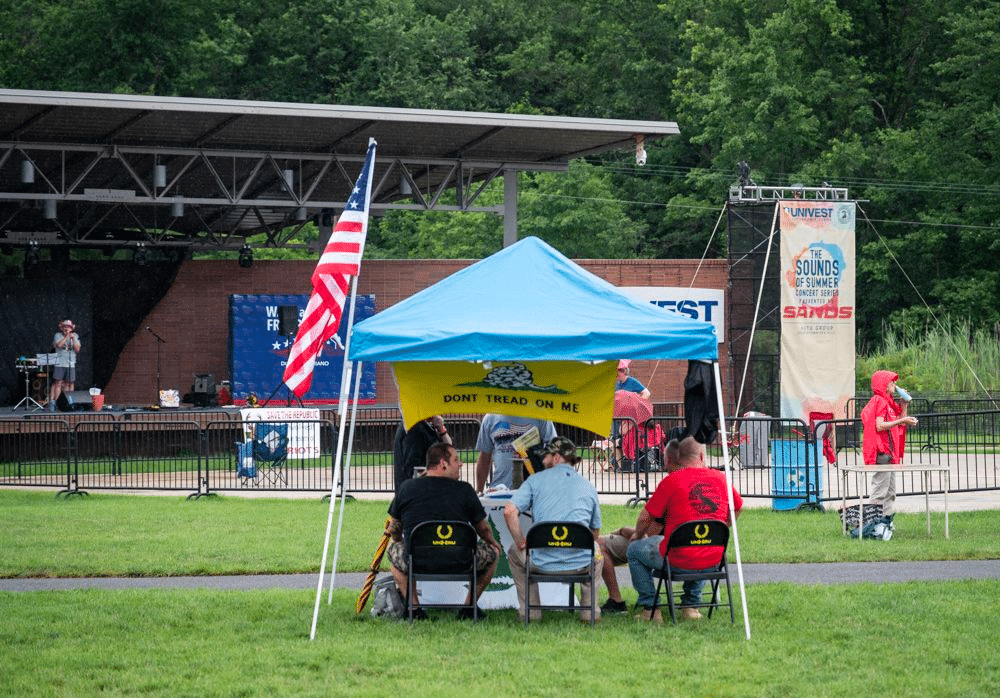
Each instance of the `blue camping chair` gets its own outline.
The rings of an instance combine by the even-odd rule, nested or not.
[[[288,423],[257,422],[254,426],[252,440],[237,444],[237,476],[242,487],[287,484],[285,469],[288,456]]]

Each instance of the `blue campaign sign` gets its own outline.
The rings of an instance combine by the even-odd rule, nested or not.
[[[253,393],[262,401],[275,394],[275,399],[284,399],[289,393],[281,384],[285,365],[295,337],[282,335],[281,308],[293,306],[298,309],[296,328],[303,315],[309,299],[308,295],[234,295],[230,295],[230,369],[232,394],[235,401],[243,402]],[[303,396],[303,403],[320,404],[339,401],[348,315],[346,308],[337,335],[327,342],[317,358],[310,390]],[[360,402],[374,402],[376,397],[376,370],[374,362],[363,364],[358,398]],[[355,323],[375,314],[375,295],[368,295],[355,298]]]

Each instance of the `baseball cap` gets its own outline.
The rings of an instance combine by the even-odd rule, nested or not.
[[[59,325],[59,327],[65,327],[67,326],[71,328],[71,329],[75,329],[75,326],[71,320],[67,319],[62,321]]]
[[[544,448],[543,454],[560,454],[567,462],[574,463],[580,459],[576,456],[576,446],[571,440],[565,437],[557,436],[548,442]]]

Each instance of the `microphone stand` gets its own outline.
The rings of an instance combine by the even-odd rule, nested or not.
[[[145,329],[154,336],[157,341],[157,357],[156,380],[156,399],[154,404],[159,404],[160,396],[160,389],[161,385],[160,381],[161,377],[161,346],[167,342],[148,326]]]

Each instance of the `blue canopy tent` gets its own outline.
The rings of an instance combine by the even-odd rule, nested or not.
[[[720,385],[717,337],[713,326],[622,294],[615,286],[587,271],[538,238],[529,237],[458,272],[354,326],[348,340],[347,351],[350,362],[380,361],[403,362],[428,361],[615,361],[623,359],[699,360],[714,364],[716,384]],[[735,522],[733,528],[737,567],[748,639],[750,633]],[[727,479],[731,482],[728,453],[724,453]],[[725,414],[719,389],[719,415]],[[336,574],[336,552],[332,570]]]
[[[714,361],[718,358],[717,338],[713,326],[626,296],[613,285],[587,271],[538,238],[528,237],[355,325],[351,336],[350,361],[410,361],[465,360],[469,361],[542,360],[695,359]]]

